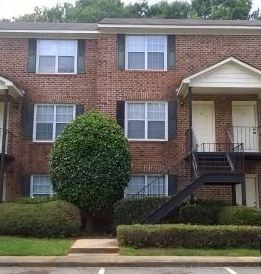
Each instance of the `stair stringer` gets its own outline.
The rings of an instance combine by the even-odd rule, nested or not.
[[[205,180],[204,179],[204,175],[203,175],[196,179],[182,190],[175,195],[170,198],[166,203],[156,209],[143,219],[142,222],[144,224],[154,224],[161,220],[164,217],[174,209],[179,206],[180,206],[183,201],[187,198],[195,191],[204,185]]]

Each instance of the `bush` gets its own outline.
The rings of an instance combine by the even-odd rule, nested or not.
[[[188,225],[181,224],[173,225],[164,225],[122,225],[117,227],[117,240],[121,246],[146,247],[166,247],[199,248],[221,248],[244,247],[258,247],[257,235],[261,233],[261,227],[241,226],[210,226]]]
[[[53,201],[55,201],[58,199],[55,197],[51,197],[47,196],[45,197],[33,197],[35,198],[27,197],[20,198],[15,202],[19,203],[24,204],[38,204],[45,203]]]
[[[130,152],[128,142],[124,135],[122,128],[112,119],[100,113],[92,111],[78,117],[64,129],[60,137],[56,139],[51,156],[50,167],[50,171],[55,192],[57,192],[58,197],[73,203],[92,214],[99,213],[103,209],[108,207],[123,197],[124,190],[129,179],[130,173]]]
[[[147,197],[143,199],[125,199],[121,200],[114,205],[114,225],[116,226],[120,224],[136,224],[141,222],[143,218],[153,210],[155,209],[166,202],[168,198],[166,197]]]
[[[33,204],[11,203],[6,203],[0,204],[0,235],[19,235],[30,236],[45,237],[64,236],[66,237],[80,235],[81,222],[80,213],[77,207],[65,201],[53,201],[51,202]]]
[[[230,207],[223,207],[220,211],[218,215],[218,223],[226,225],[226,224],[239,225],[250,225],[261,226],[261,210],[247,207],[239,206],[232,206]]]
[[[147,197],[143,199],[125,199],[118,202],[114,205],[114,222],[115,226],[122,224],[136,224],[140,223],[145,216],[158,207],[166,202],[170,198],[166,197]],[[160,221],[163,223],[168,223],[172,224],[174,223],[197,224],[217,224],[217,215],[220,209],[221,205],[216,203],[211,203],[209,207],[205,204],[201,205],[194,204],[192,205],[187,203],[177,208]]]

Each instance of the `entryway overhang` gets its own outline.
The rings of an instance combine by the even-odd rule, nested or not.
[[[8,94],[16,100],[17,100],[21,99],[24,95],[24,92],[17,87],[14,83],[5,78],[0,76],[0,96],[4,96],[6,90],[8,90]]]
[[[241,61],[233,57],[230,57],[226,59],[192,75],[184,79],[181,84],[177,91],[178,96],[186,97],[188,93],[189,88],[193,90],[193,94],[209,94],[207,95],[216,94],[250,94],[255,94],[261,97],[261,71],[248,64]]]

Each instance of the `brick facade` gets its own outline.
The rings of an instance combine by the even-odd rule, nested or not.
[[[15,135],[13,143],[14,155],[14,160],[8,163],[6,172],[7,176],[6,188],[7,192],[7,199],[13,199],[21,195],[21,179],[26,174],[33,174],[48,173],[48,155],[52,145],[41,143],[34,143],[30,140],[26,140],[23,136],[22,108],[24,104],[49,103],[63,103],[84,104],[86,112],[91,108],[95,108],[115,118],[117,101],[142,100],[176,101],[176,90],[180,85],[183,79],[228,57],[232,56],[261,70],[261,57],[259,53],[261,46],[261,36],[188,35],[176,35],[176,70],[156,72],[150,71],[123,71],[117,69],[117,34],[101,34],[98,39],[86,39],[86,62],[87,70],[86,74],[66,75],[42,75],[27,72],[28,50],[28,39],[0,38],[0,75],[12,81],[20,88],[25,91],[25,96],[22,102],[11,102],[9,112],[9,129]],[[130,142],[133,164],[133,173],[163,173],[169,165],[173,165],[185,155],[185,134],[188,127],[188,102],[179,98],[177,105],[177,133],[175,138],[166,142],[138,141]],[[205,95],[203,96],[195,96],[193,100],[215,100],[216,126],[216,139],[223,142],[225,127],[232,124],[232,100],[259,100],[256,96],[243,96]],[[198,197],[231,200],[231,187],[208,187],[201,191],[197,192]],[[254,173],[259,175],[260,204],[261,202],[261,165],[259,161],[247,162],[246,173]],[[260,122],[260,101],[258,101],[259,117]]]

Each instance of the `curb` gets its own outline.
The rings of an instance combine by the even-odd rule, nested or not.
[[[154,259],[151,257],[134,258],[134,257],[113,256],[107,255],[107,260],[105,256],[97,258],[97,255],[84,255],[80,256],[66,257],[68,256],[46,258],[36,257],[32,259],[25,257],[16,258],[6,257],[0,257],[0,267],[261,267],[261,257],[253,257],[249,258],[245,257],[235,258],[215,257],[215,259],[198,257],[194,259],[184,257],[180,258],[176,257],[170,258],[158,257]]]

